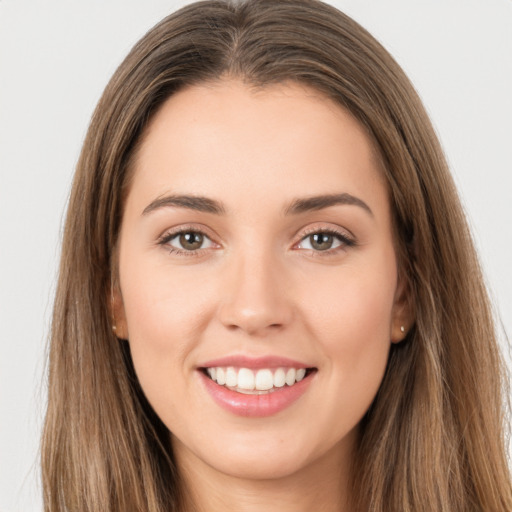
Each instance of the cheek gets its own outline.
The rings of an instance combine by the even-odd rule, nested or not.
[[[120,279],[131,354],[136,373],[144,392],[155,409],[160,415],[162,404],[166,404],[167,414],[172,415],[175,402],[180,403],[180,396],[188,391],[183,386],[186,376],[191,367],[188,359],[199,339],[198,333],[202,328],[206,309],[203,301],[204,294],[198,293],[197,282],[192,282],[179,272],[171,272],[168,266],[157,259],[148,264],[147,256],[142,255],[138,259],[134,250],[130,253],[127,249],[125,260],[120,263]]]
[[[123,300],[130,340],[144,340],[155,352],[167,352],[171,343],[174,350],[179,352],[181,343],[194,337],[194,333],[200,331],[207,314],[209,293],[202,284],[208,281],[181,269],[171,269],[158,258],[151,264],[133,258],[125,262],[124,272],[121,276]]]
[[[326,363],[330,368],[330,378],[339,386],[351,390],[351,394],[344,395],[348,401],[353,400],[355,407],[359,403],[369,405],[380,384],[386,366],[391,340],[391,326],[396,280],[396,274],[393,265],[388,265],[385,272],[356,271],[340,273],[339,277],[323,281],[319,280],[304,293],[304,305],[302,312],[308,330],[313,334],[326,358]]]
[[[150,264],[132,257],[124,262],[124,267],[120,267],[120,275],[130,350],[137,377],[146,396],[157,413],[167,425],[175,427],[186,405],[190,382],[188,378],[192,370],[190,355],[199,344],[200,336],[207,314],[206,293],[199,293],[197,287],[200,281],[187,279],[186,272],[171,272],[167,266],[156,261]]]
[[[378,268],[352,268],[342,269],[337,273],[331,273],[303,286],[301,303],[305,306],[302,312],[310,321],[311,328],[323,330],[327,339],[366,339],[370,340],[380,333],[389,342],[393,306],[396,287],[396,272],[393,265],[386,265],[381,273]]]

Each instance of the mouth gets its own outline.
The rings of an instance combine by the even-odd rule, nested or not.
[[[212,366],[199,368],[205,376],[220,386],[235,392],[248,395],[264,395],[273,393],[277,391],[286,389],[294,386],[308,377],[318,369],[312,368],[286,366],[274,368],[263,368],[253,369],[244,367],[226,366]]]
[[[217,405],[230,413],[238,416],[254,418],[262,418],[283,412],[308,394],[308,390],[313,385],[314,375],[318,372],[317,368],[289,358],[272,355],[253,357],[240,354],[234,354],[222,358],[203,362],[197,367],[204,389]]]

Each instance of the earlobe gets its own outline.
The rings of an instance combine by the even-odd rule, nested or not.
[[[401,280],[397,288],[395,296],[395,301],[393,307],[392,320],[390,338],[392,343],[399,343],[405,339],[413,323],[413,310],[409,291],[409,287],[405,284],[405,280]]]
[[[111,285],[109,301],[112,333],[119,339],[128,340],[128,332],[125,313],[123,300],[119,286],[112,280]]]
[[[391,338],[391,342],[396,344],[404,340],[407,335],[408,331],[408,329],[406,325],[402,324],[392,326]]]

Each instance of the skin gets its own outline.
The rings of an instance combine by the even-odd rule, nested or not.
[[[388,195],[376,156],[366,132],[352,116],[316,91],[291,83],[255,89],[235,80],[226,80],[189,88],[170,97],[153,118],[137,155],[133,179],[124,210],[119,243],[119,285],[114,297],[114,313],[118,336],[129,341],[136,372],[148,400],[172,434],[172,442],[188,500],[186,507],[198,510],[269,511],[349,510],[347,484],[360,420],[372,402],[384,374],[390,345],[404,339],[400,326],[409,324],[406,300],[398,278]],[[282,356],[302,361],[317,369],[305,394],[287,408],[268,418],[243,418],[219,407],[205,391],[197,367],[202,362],[233,354]],[[365,202],[371,212],[357,204],[338,204],[298,213],[285,212],[296,198],[347,193]],[[198,211],[181,206],[160,206],[144,212],[158,198],[179,194],[203,196],[222,203],[224,214]],[[203,232],[207,237],[197,253],[180,248],[178,236],[162,244],[165,235],[180,229]],[[333,230],[355,242],[351,246],[334,237],[331,250],[312,249],[310,234]]]

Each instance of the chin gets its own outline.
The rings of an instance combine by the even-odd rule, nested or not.
[[[289,458],[284,453],[276,452],[274,456],[264,455],[255,453],[251,456],[244,455],[243,457],[239,456],[227,457],[223,459],[220,463],[215,465],[214,469],[232,477],[248,480],[272,480],[283,479],[292,475],[309,465],[309,461],[297,457],[297,454],[292,454]]]
[[[197,462],[202,461],[214,471],[228,476],[246,480],[272,480],[285,479],[314,467],[316,462],[341,455],[345,443],[334,440],[327,441],[323,438],[320,443],[314,441],[314,435],[302,436],[298,433],[292,434],[293,430],[288,429],[285,434],[272,430],[259,429],[255,431],[236,432],[232,430],[229,436],[224,436],[220,432],[210,438],[206,444],[201,443],[187,448],[178,442],[179,447],[183,450],[192,451]],[[185,452],[181,451],[181,455],[185,456]]]

